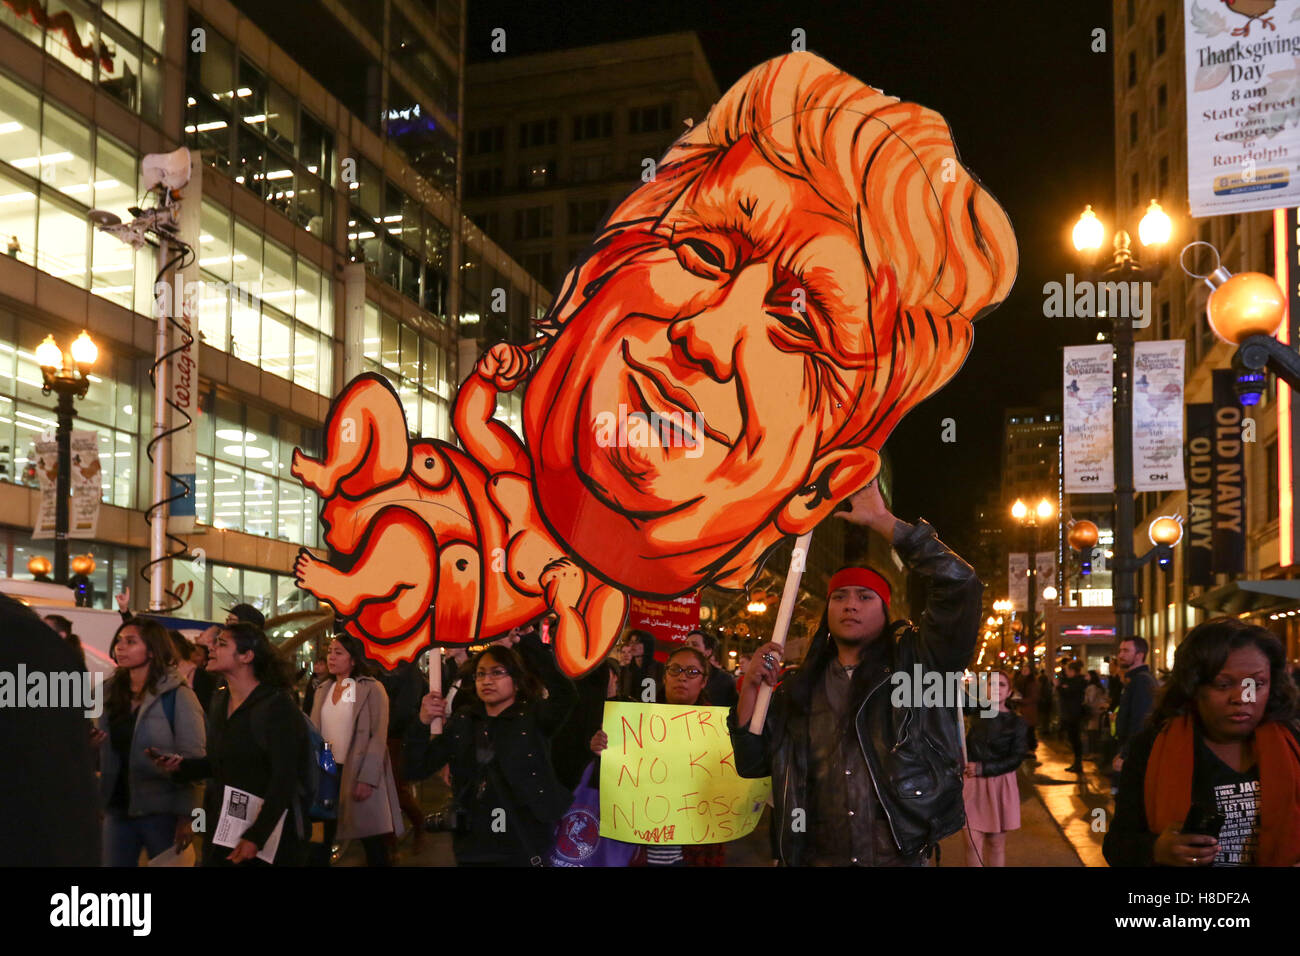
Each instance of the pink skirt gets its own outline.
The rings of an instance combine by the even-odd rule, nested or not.
[[[1020,798],[1016,772],[1012,771],[995,777],[976,777],[964,779],[964,798],[967,820],[971,829],[986,833],[995,833],[1019,829],[1021,824],[1020,815]]]

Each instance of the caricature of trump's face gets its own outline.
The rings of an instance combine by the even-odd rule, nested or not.
[[[833,202],[836,184],[781,167],[754,137],[741,136],[714,150],[672,189],[650,185],[659,207],[608,242],[572,276],[582,302],[567,311],[555,340],[527,388],[524,419],[540,505],[548,523],[582,562],[611,583],[642,593],[678,595],[711,580],[738,587],[777,540],[809,529],[878,471],[878,448],[899,414],[955,371],[969,347],[969,321],[944,317],[947,341],[930,346],[931,368],[919,373],[895,356],[912,338],[899,306],[899,281],[888,259],[872,264],[850,201]]]

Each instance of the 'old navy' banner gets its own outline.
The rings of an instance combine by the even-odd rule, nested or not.
[[[1234,374],[1231,369],[1215,369],[1213,374],[1214,422],[1214,466],[1213,570],[1217,573],[1238,574],[1245,570],[1245,501],[1244,452],[1242,438],[1242,411],[1233,388]]]
[[[1214,546],[1213,537],[1214,515],[1214,407],[1210,402],[1187,405],[1187,432],[1188,517],[1183,544],[1188,585],[1212,586],[1214,582],[1213,563]]]

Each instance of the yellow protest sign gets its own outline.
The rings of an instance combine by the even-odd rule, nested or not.
[[[755,828],[771,790],[770,778],[746,779],[737,775],[726,721],[728,710],[722,707],[606,702],[603,726],[609,746],[601,755],[600,800],[600,836],[630,843],[680,845],[728,842],[746,835]]]

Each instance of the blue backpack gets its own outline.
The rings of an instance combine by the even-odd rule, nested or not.
[[[340,776],[331,753],[326,749],[324,740],[310,718],[295,706],[295,710],[305,727],[305,745],[299,765],[297,794],[293,804],[293,816],[299,837],[305,838],[309,828],[303,817],[304,809],[309,817],[317,819],[336,819],[340,792]],[[265,749],[269,749],[263,719],[252,721],[258,744]]]

